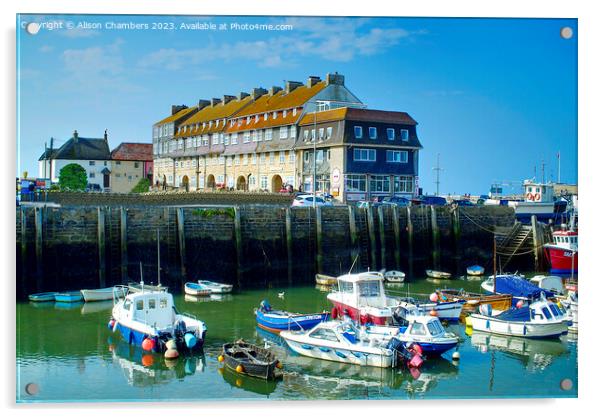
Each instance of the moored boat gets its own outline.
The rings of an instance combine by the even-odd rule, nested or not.
[[[431,278],[440,279],[450,279],[451,277],[451,273],[443,272],[444,271],[430,270],[426,270],[426,275]]]
[[[285,330],[304,330],[312,328],[321,322],[328,320],[330,313],[326,312],[305,314],[288,312],[279,310],[273,310],[267,300],[263,300],[260,304],[260,307],[255,310],[256,319],[258,327],[273,332],[279,332]]]
[[[210,296],[212,292],[211,290],[203,285],[197,283],[191,282],[186,282],[184,287],[185,293],[185,294],[199,297],[200,296]]]
[[[397,366],[397,351],[373,342],[368,338],[359,338],[359,331],[351,321],[331,321],[320,323],[312,329],[303,331],[284,331],[279,334],[291,349],[302,356],[363,366],[370,366],[384,368]]]
[[[241,340],[231,343],[223,344],[222,356],[217,360],[223,361],[226,367],[238,373],[264,379],[275,379],[283,377],[280,369],[282,365],[272,352]]]
[[[414,310],[405,315],[409,325],[400,328],[400,333],[393,337],[407,345],[414,344],[420,345],[420,353],[426,356],[439,356],[447,351],[456,347],[460,338],[452,333],[446,332],[438,318],[433,316],[427,315],[419,310]]]
[[[405,273],[398,271],[394,270],[390,270],[383,273],[386,282],[393,283],[403,283],[405,280]]]
[[[148,350],[160,352],[172,350],[191,350],[201,348],[203,344],[206,331],[205,323],[190,314],[180,313],[176,310],[172,295],[165,290],[158,291],[150,289],[142,283],[139,290],[130,292],[128,287],[119,287],[125,294],[123,298],[118,297],[112,310],[112,317],[109,323],[109,328],[114,332],[119,331],[124,340],[131,344],[139,345]]]
[[[48,302],[55,301],[55,297],[57,293],[58,292],[46,292],[42,293],[30,294],[28,297],[30,301],[35,302]]]
[[[78,302],[83,300],[83,297],[80,291],[71,291],[67,292],[60,292],[55,294],[55,298],[54,298],[56,302],[61,302],[65,303]]]
[[[315,277],[316,284],[320,285],[329,286],[333,286],[337,284],[337,278],[335,277],[323,274],[316,274]]]
[[[479,276],[483,275],[485,270],[484,267],[478,265],[475,265],[467,267],[467,274],[471,276]]]
[[[578,232],[575,230],[559,230],[552,233],[553,243],[544,244],[544,252],[551,266],[550,273],[555,274],[563,274],[570,275],[578,273]]]
[[[206,280],[198,280],[198,284],[207,289],[213,294],[220,294],[229,293],[233,290],[233,285],[220,283]]]
[[[108,288],[96,289],[82,289],[81,292],[83,298],[85,302],[98,301],[111,300],[113,299],[115,290],[114,287],[106,287]]]
[[[515,275],[505,274],[503,275],[491,276],[481,284],[482,289],[491,294],[510,294],[513,298],[513,305],[520,301],[529,301],[539,298],[541,292],[545,293],[546,297],[551,297],[555,294],[551,291],[543,289],[525,279],[523,275]]]
[[[490,294],[490,295],[471,292],[466,291],[462,289],[449,289],[444,289],[435,290],[438,296],[442,301],[448,301],[465,300],[466,302],[462,307],[463,311],[473,311],[478,308],[479,305],[484,304],[490,304],[494,310],[503,311],[509,309],[512,304],[512,295],[508,294]]]
[[[405,316],[406,312],[412,310],[415,308],[421,313],[437,317],[441,320],[448,322],[458,322],[463,309],[463,305],[467,303],[464,299],[447,300],[439,299],[436,293],[433,293],[430,300],[417,300],[412,297],[402,297],[398,299],[398,305],[395,309],[395,317],[398,321],[400,319],[407,320]]]
[[[472,326],[473,330],[509,336],[513,336],[529,338],[555,338],[567,333],[569,325],[572,324],[567,316],[565,311],[561,310],[556,304],[549,301],[542,297],[540,299],[520,308],[515,307],[497,314],[493,314],[490,306],[484,305],[480,307],[480,312],[471,315],[467,321],[467,326]]]

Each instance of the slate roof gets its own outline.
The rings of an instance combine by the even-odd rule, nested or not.
[[[109,149],[108,142],[103,138],[94,138],[72,137],[59,148],[57,149],[53,149],[51,153],[48,149],[41,155],[40,160],[49,159],[47,158],[56,159],[83,160],[111,160],[111,153]]]
[[[142,143],[133,143],[123,142],[116,148],[111,152],[111,160],[132,161],[153,161],[152,150],[152,144]]]
[[[408,113],[404,112],[388,111],[368,109],[363,109],[343,107],[336,109],[319,112],[314,115],[313,111],[306,113],[299,123],[300,126],[314,124],[314,116],[319,124],[319,122],[342,120],[350,120],[371,122],[394,123],[413,125],[417,125],[417,123]]]

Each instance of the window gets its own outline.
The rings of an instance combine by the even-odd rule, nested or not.
[[[121,161],[116,161],[116,165],[121,165]]]
[[[370,149],[356,148],[358,149],[354,149],[354,161],[363,161],[372,162],[376,161],[376,150],[374,149]]]
[[[361,139],[363,135],[362,128],[361,126],[355,126],[354,128],[355,138],[360,139]]]
[[[266,113],[264,113],[264,121],[267,121],[268,119],[268,114]]]
[[[255,186],[256,184],[256,179],[254,175],[251,175],[249,178],[249,185],[251,186]]]
[[[272,139],[273,132],[272,129],[266,129],[265,132],[265,141],[273,140]]]
[[[238,144],[238,135],[239,134],[235,133],[231,135],[231,144],[234,145]]]
[[[213,134],[212,137],[212,143],[213,145],[217,145],[219,142],[219,135],[217,134]]]
[[[159,303],[159,307],[162,308],[167,308],[167,298],[161,298]]]
[[[283,110],[283,117],[286,117],[287,115],[287,110],[285,110],[287,109]]]
[[[224,140],[224,145],[227,146],[229,145],[230,141],[230,137],[229,135],[225,135]]]
[[[332,127],[328,127],[326,130],[326,139],[330,139],[332,136]]]
[[[293,108],[292,112],[294,117],[295,115],[296,117],[297,112],[297,108]]]
[[[289,151],[289,161],[290,163],[294,163],[296,158],[295,157],[295,152],[293,151]]]
[[[141,311],[139,310],[143,310],[144,306],[144,304],[143,300],[138,300],[136,303],[136,310]]]
[[[257,142],[258,140],[258,131],[256,130],[255,129],[252,133],[252,140],[253,142]]]
[[[341,291],[341,292],[346,293],[353,293],[353,283],[345,281],[340,281],[339,283]]]
[[[323,140],[324,138],[324,128],[319,128],[319,132],[318,130],[319,135],[318,136],[319,140]]]
[[[394,186],[394,193],[413,193],[414,189],[414,180],[412,176],[393,176]]]
[[[273,119],[276,119],[277,117],[277,112],[273,112],[272,117],[273,115]]]
[[[309,130],[304,130],[303,133],[303,137],[304,141],[307,141],[309,137]]]
[[[369,127],[369,135],[370,139],[377,139],[377,131],[376,127]]]
[[[156,299],[149,299],[148,302],[148,308],[151,309],[155,309],[156,307]]]
[[[275,160],[275,156],[274,152],[270,152],[269,154],[269,158],[270,164],[273,164]]]
[[[316,163],[322,163],[324,158],[324,151],[320,150],[319,149],[316,153]]]
[[[243,143],[249,143],[250,141],[250,132],[246,131],[245,133],[244,131],[243,138]]]
[[[257,164],[257,154],[253,153],[255,154],[252,154],[252,164],[255,164],[253,165]]]
[[[370,192],[390,192],[390,177],[383,175],[375,175],[370,177]]]
[[[305,151],[304,154],[304,162],[307,163],[309,162],[310,157],[310,153],[309,151]]]
[[[543,313],[546,318],[546,319],[550,320],[552,317],[548,308],[544,307],[541,309]]]
[[[124,302],[123,307],[126,311],[129,311],[131,307],[132,304],[130,300],[128,299],[127,298]]]
[[[358,291],[360,296],[365,297],[376,297],[380,296],[380,281],[368,281],[364,282],[358,283]]]
[[[291,125],[290,130],[290,138],[296,138],[296,127],[295,125]]]
[[[250,116],[247,116],[246,121],[247,126],[249,123],[250,125],[250,118],[251,120]]]
[[[242,163],[243,165],[247,165],[248,163],[248,154],[244,154],[243,156]]]
[[[312,142],[315,141],[316,137],[316,131],[317,130],[313,129],[311,131],[311,140]]]
[[[406,129],[402,129],[400,130],[401,138],[404,141],[408,141],[409,139],[409,131]]]
[[[89,174],[89,178],[95,178],[95,174],[94,172],[90,172]]]
[[[352,174],[346,176],[345,184],[346,188],[346,191],[351,192],[366,192],[366,177],[363,175],[350,175]]]
[[[279,154],[279,160],[280,164],[284,164],[285,162],[285,153],[284,151],[280,151]]]
[[[283,126],[284,127],[280,127],[280,133],[279,135],[280,139],[286,139],[288,136],[288,128]]]
[[[392,128],[387,128],[387,136],[388,140],[394,140],[395,138],[395,130]]]
[[[89,161],[89,166],[94,166],[95,165],[95,161]]]
[[[268,177],[266,176],[261,176],[261,180],[260,187],[262,189],[267,189],[268,183]]]
[[[414,322],[411,327],[410,332],[411,335],[426,335],[426,332],[423,324],[421,323]]]
[[[336,335],[332,330],[324,328],[321,328],[316,330],[310,334],[310,337],[318,339],[326,340],[331,341],[338,342],[338,339]]]
[[[391,163],[407,163],[408,161],[408,152],[406,151],[399,151],[387,150],[386,155],[386,162]]]
[[[259,119],[259,115],[255,115],[255,123],[258,123]]]
[[[436,336],[442,333],[444,333],[444,330],[441,325],[440,321],[432,321],[427,323],[427,326],[429,331],[432,336]]]
[[[266,156],[266,154],[265,153],[261,153],[260,156],[260,162],[261,164],[265,164]]]

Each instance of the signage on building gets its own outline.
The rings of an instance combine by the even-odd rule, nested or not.
[[[332,178],[333,184],[339,184],[340,180],[340,171],[338,168],[334,168],[332,172]]]
[[[414,191],[414,195],[417,196],[419,195],[419,177],[417,176],[415,176],[415,182]]]

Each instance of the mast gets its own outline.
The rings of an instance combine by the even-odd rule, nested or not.
[[[438,152],[437,157],[437,166],[432,170],[436,171],[436,182],[435,180],[436,188],[436,195],[439,196],[440,177],[440,173],[443,169],[440,166],[440,155]]]
[[[493,292],[495,295],[496,291],[496,267],[497,269],[496,260],[497,257],[496,252],[496,241],[495,236],[494,234],[493,251]]]

